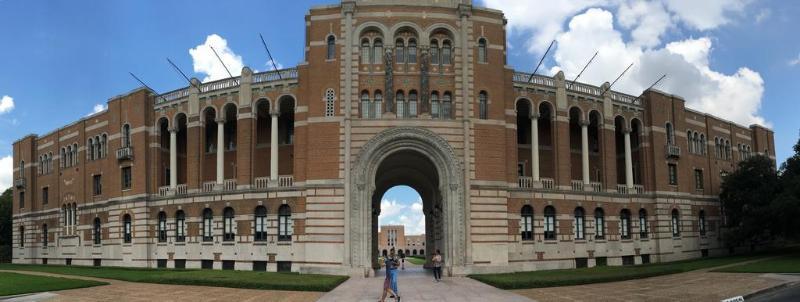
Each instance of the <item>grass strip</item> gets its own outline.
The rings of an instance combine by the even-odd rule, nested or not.
[[[97,267],[46,265],[0,264],[0,270],[13,270],[45,272],[59,274],[84,276],[120,280],[134,282],[185,285],[211,286],[270,290],[313,291],[326,292],[331,290],[349,278],[345,276],[287,273],[242,271],[217,270],[175,269],[155,269],[112,267]]]
[[[4,272],[0,272],[0,296],[6,296],[60,290],[80,288],[90,287],[95,286],[106,285],[109,283],[96,281],[73,279],[58,277],[43,276]]]

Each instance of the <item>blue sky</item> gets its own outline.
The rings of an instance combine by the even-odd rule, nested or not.
[[[226,1],[223,5],[214,1],[24,1],[0,0],[0,120],[0,187],[11,186],[11,143],[29,133],[43,134],[101,108],[108,98],[130,91],[139,85],[127,74],[132,71],[158,92],[165,92],[185,85],[184,80],[171,69],[164,58],[169,57],[187,73],[200,79],[224,78],[224,70],[208,50],[208,45],[215,46],[229,66],[249,66],[257,71],[271,69],[257,34],[263,34],[277,63],[286,68],[302,61],[304,38],[304,15],[310,6],[335,1]],[[509,64],[519,70],[531,71],[551,40],[558,40],[540,72],[548,75],[562,69],[572,79],[596,49],[601,53],[580,79],[595,85],[610,81],[630,63],[636,63],[615,88],[635,95],[665,72],[669,77],[657,88],[686,97],[688,106],[744,124],[761,121],[774,129],[779,163],[790,155],[792,145],[797,141],[800,119],[796,119],[797,85],[800,81],[800,39],[793,29],[800,28],[800,1],[758,0],[659,0],[653,1],[599,0],[548,1],[544,0],[481,0],[476,4],[505,10],[509,23]],[[419,198],[411,192],[401,190],[393,200],[409,209]]]

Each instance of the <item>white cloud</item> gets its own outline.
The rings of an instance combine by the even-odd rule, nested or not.
[[[607,5],[608,0],[579,0],[561,1],[539,0],[482,0],[487,7],[501,9],[508,20],[508,30],[514,34],[523,34],[532,33],[531,39],[527,40],[525,46],[530,53],[543,53],[553,38],[562,31],[564,22],[570,17],[579,12],[584,10],[589,7]]]
[[[193,72],[202,73],[206,75],[202,82],[212,81],[229,77],[228,73],[225,68],[226,66],[234,76],[239,76],[244,65],[241,56],[235,53],[229,48],[226,40],[217,34],[212,34],[206,37],[206,42],[188,50],[193,60]],[[211,49],[213,47],[225,65],[223,65]]]
[[[763,22],[765,20],[770,17],[772,12],[771,11],[769,8],[763,8],[763,9],[759,11],[755,18],[755,23],[759,24]]]
[[[631,62],[634,66],[613,88],[637,96],[662,74],[666,73],[668,78],[659,85],[658,89],[684,97],[687,102],[686,106],[746,125],[753,123],[765,124],[765,120],[758,114],[761,104],[764,87],[764,83],[759,73],[744,67],[738,69],[736,73],[728,75],[712,70],[709,64],[709,58],[712,51],[712,40],[706,37],[686,39],[669,43],[664,48],[648,49],[634,42],[623,41],[622,33],[614,28],[613,16],[609,11],[602,9],[591,9],[570,19],[568,30],[557,37],[559,46],[553,56],[558,66],[552,68],[551,73],[561,69],[570,81],[580,71],[596,49],[600,52],[592,65],[584,72],[580,81],[596,85],[613,80]]]
[[[1,193],[12,186],[13,170],[13,159],[11,155],[0,158],[0,193]]]
[[[9,112],[14,109],[15,105],[12,97],[8,96],[9,95],[4,95],[0,100],[0,114],[8,113]]]
[[[404,204],[395,200],[382,199],[381,204],[381,212],[379,218],[380,225],[404,225],[406,235],[416,235],[425,233],[425,218],[422,210],[423,210],[422,200],[420,199],[410,204]]]
[[[107,109],[107,105],[105,104],[98,104],[94,105],[92,112],[88,113],[87,116],[95,114],[103,111]]]
[[[694,0],[664,0],[665,4],[670,11],[674,12],[677,17],[686,24],[697,30],[710,30],[729,23],[731,15],[741,14],[744,10],[751,0],[704,0],[700,1]]]
[[[793,66],[800,65],[800,52],[797,57],[793,59],[788,62],[789,66]]]
[[[633,39],[632,44],[647,47],[654,47],[659,45],[661,41],[660,38],[669,28],[674,26],[673,22],[669,14],[666,10],[662,3],[654,1],[650,2],[635,1],[633,2],[625,2],[620,5],[617,13],[620,25],[624,28],[631,30],[631,35]]]

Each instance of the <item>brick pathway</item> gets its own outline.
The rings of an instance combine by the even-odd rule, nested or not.
[[[512,290],[516,293],[542,302],[551,301],[719,301],[726,298],[748,294],[780,285],[785,283],[799,281],[800,277],[782,276],[767,274],[720,273],[700,271],[689,272],[656,277],[618,282],[586,285],[520,290]]]
[[[287,302],[302,302],[315,301],[324,294],[320,292],[307,292],[245,289],[199,286],[171,285],[129,282],[78,276],[72,276],[35,272],[13,271],[19,273],[70,278],[74,279],[97,280],[110,283],[110,285],[79,289],[66,290],[54,292],[55,296],[47,295],[36,295],[14,299],[18,301],[40,301],[55,302],[60,301],[81,302],[108,301],[121,302],[134,301],[138,302],[173,301],[218,301],[223,302],[246,301]]]
[[[424,271],[421,267],[406,263],[407,269],[400,272],[398,286],[403,302],[422,301],[445,301],[496,302],[528,302],[532,300],[519,295],[492,287],[483,283],[467,278],[444,278],[442,282],[435,283],[431,273]],[[324,295],[318,302],[338,302],[342,301],[353,302],[374,302],[379,300],[383,283],[384,277],[379,276],[372,278],[351,278],[347,281],[332,291]],[[394,301],[394,299],[387,299],[387,301]]]

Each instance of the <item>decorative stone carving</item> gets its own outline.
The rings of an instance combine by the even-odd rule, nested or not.
[[[392,48],[386,47],[384,56],[385,70],[385,87],[384,92],[385,108],[385,112],[394,112],[394,106],[393,72],[393,61],[394,57]]]
[[[428,48],[422,48],[420,59],[420,112],[425,113],[429,112],[428,106],[428,102],[430,94],[429,81],[429,69],[430,65],[429,60],[430,60],[429,55]]]

